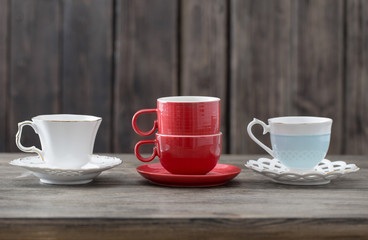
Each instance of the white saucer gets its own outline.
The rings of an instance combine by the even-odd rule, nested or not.
[[[319,165],[315,167],[313,171],[302,173],[295,172],[291,171],[278,160],[276,159],[260,158],[257,160],[250,160],[244,165],[248,168],[267,177],[271,178],[275,182],[284,184],[299,185],[317,185],[328,184],[331,180],[336,179],[346,174],[356,172],[360,169],[354,164],[347,164],[342,161],[336,161],[332,162],[326,159],[322,160]]]
[[[121,164],[122,162],[119,158],[113,157],[94,155],[89,163],[78,169],[65,169],[57,168],[50,166],[43,162],[39,156],[35,156],[16,159],[10,162],[11,165],[18,166],[25,168],[31,171],[34,175],[38,177],[42,183],[53,184],[71,185],[80,184],[85,184],[90,182],[96,177],[103,171],[110,169]]]

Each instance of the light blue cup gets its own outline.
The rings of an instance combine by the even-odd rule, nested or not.
[[[255,119],[248,124],[247,130],[250,137],[260,146],[267,151],[270,155],[278,160],[292,171],[297,172],[303,172],[312,171],[316,165],[325,158],[329,147],[332,122],[332,119],[320,117],[279,117],[277,118],[272,118],[268,120],[269,126],[257,119]],[[259,124],[264,128],[263,135],[270,131],[272,150],[259,141],[253,134],[251,130],[253,125]]]

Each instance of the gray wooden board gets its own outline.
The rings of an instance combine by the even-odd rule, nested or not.
[[[8,103],[9,109],[9,116],[8,137],[7,142],[9,151],[19,151],[15,144],[14,138],[17,131],[17,123],[21,121],[28,120],[37,115],[42,114],[55,113],[59,111],[59,103],[58,99],[59,91],[59,42],[60,8],[58,1],[51,1],[31,0],[27,1],[19,0],[13,0],[10,5],[11,10],[10,17],[11,21],[10,36],[10,75],[9,86],[10,90]],[[28,146],[36,145],[39,142],[38,137],[30,127],[26,127],[23,136],[23,145]]]
[[[115,63],[114,95],[114,121],[113,125],[114,133],[113,151],[118,152],[132,152],[136,142],[143,138],[133,131],[131,124],[131,120],[135,112],[141,109],[156,108],[156,99],[164,96],[177,95],[177,32],[178,4],[176,0],[145,0],[135,1],[123,0],[117,2],[116,14]],[[138,120],[138,124],[141,129],[148,130],[152,128],[154,119],[156,118],[156,114],[144,114]],[[147,138],[154,138],[153,135]]]
[[[221,98],[221,131],[223,134],[223,151],[226,152],[226,148],[228,136],[227,129],[227,116],[230,112],[227,108],[227,50],[227,2],[224,0],[208,0],[202,1],[190,0],[182,1],[181,8],[181,29],[180,38],[181,50],[180,71],[181,75],[180,80],[180,95],[187,95],[214,96]]]
[[[8,76],[8,55],[9,31],[8,27],[9,9],[9,0],[0,0],[0,152],[6,151],[6,133],[7,129],[6,125],[7,107],[6,108],[7,100],[6,96],[8,92],[7,90]]]
[[[345,112],[344,113],[346,118],[344,136],[344,153],[368,153],[368,148],[366,147],[368,140],[368,93],[367,95],[368,87],[368,5],[367,1],[354,0],[352,1],[347,1],[347,26],[346,47],[346,87],[344,91],[346,98]]]
[[[117,1],[88,0],[84,1],[0,0],[0,151],[18,151],[14,143],[17,123],[39,114],[63,112],[70,112],[99,115],[104,118],[96,143],[96,151],[132,152],[134,144],[142,138],[134,133],[130,124],[132,115],[139,109],[156,107],[155,99],[162,96],[182,94],[217,95],[223,99],[222,131],[230,130],[228,137],[232,142],[227,144],[231,153],[263,153],[262,149],[250,140],[245,131],[247,123],[256,117],[262,120],[279,115],[316,115],[332,117],[334,121],[330,153],[366,153],[367,129],[367,47],[367,3],[363,0],[324,0],[318,1],[294,0],[196,1],[161,0]],[[31,129],[26,127],[23,141],[25,146],[37,144],[38,138]],[[139,118],[139,125],[144,129],[151,127],[153,116]],[[257,137],[261,137],[260,129],[255,129]]]
[[[319,239],[365,239],[368,234],[367,228],[368,222],[366,219],[343,219],[339,220],[329,219],[227,219],[218,219],[214,220],[206,219],[171,219],[164,218],[160,219],[86,219],[62,220],[46,219],[42,220],[32,219],[26,220],[10,219],[0,220],[0,238],[5,239],[86,239],[90,240],[111,239],[128,239],[137,240],[148,239],[152,240],[173,239],[202,239],[206,240],[231,239],[241,239],[258,240],[272,239],[293,240],[298,239],[302,240]]]
[[[159,186],[153,184],[139,175],[134,168],[142,164],[134,156],[125,154],[115,155],[123,159],[123,164],[113,169],[104,172],[90,184],[77,186],[59,186],[40,184],[38,178],[32,175],[27,175],[25,169],[8,165],[11,159],[27,156],[23,154],[0,154],[0,190],[2,194],[0,200],[0,238],[4,236],[15,239],[17,231],[24,232],[23,236],[37,236],[44,237],[57,234],[64,238],[73,234],[89,236],[94,239],[101,234],[108,236],[121,236],[125,234],[155,239],[162,237],[176,235],[180,239],[190,236],[212,237],[212,239],[234,238],[246,235],[251,239],[273,238],[288,239],[295,237],[306,239],[318,236],[322,238],[337,237],[364,239],[368,233],[368,188],[367,184],[368,172],[368,160],[366,156],[330,156],[330,160],[340,160],[356,164],[361,168],[359,172],[334,180],[330,184],[318,186],[296,186],[277,184],[254,172],[245,168],[243,164],[250,159],[256,159],[261,156],[237,155],[222,155],[220,162],[241,167],[242,171],[235,179],[223,186],[203,188],[179,188]]]
[[[297,82],[297,89],[293,99],[293,105],[298,115],[323,116],[332,118],[334,120],[332,128],[330,153],[338,154],[341,153],[343,142],[343,56],[343,42],[344,24],[343,9],[344,5],[342,0],[326,0],[318,1],[301,0],[297,1],[293,1],[295,11],[293,11],[295,21],[293,22],[297,39],[293,51],[296,61],[293,61],[292,68],[296,72],[293,80]]]
[[[342,131],[344,119],[343,112],[343,72],[344,24],[343,1],[326,0],[320,1],[257,1],[250,0],[246,1],[233,1],[231,7],[231,24],[232,28],[231,37],[231,97],[231,153],[254,153],[264,151],[252,142],[245,132],[246,125],[255,117],[265,121],[270,117],[286,115],[306,115],[331,117],[334,121],[332,138],[330,148],[332,153],[342,153],[343,135]],[[261,131],[256,130],[256,136],[261,137]],[[268,141],[268,136],[263,140]]]
[[[113,43],[112,39],[113,27],[112,23],[113,21],[113,5],[111,0],[102,1],[98,0],[75,1],[71,0],[63,0],[63,27],[62,56],[63,60],[62,67],[62,107],[61,111],[64,113],[71,113],[95,115],[103,118],[102,122],[97,135],[95,145],[95,151],[102,152],[111,152],[111,113],[112,97],[111,93],[112,79],[112,49]]]
[[[254,117],[266,122],[268,118],[285,115],[292,115],[291,103],[293,88],[293,83],[291,79],[291,43],[290,45],[292,20],[291,17],[291,0],[274,1],[261,0],[231,1],[231,90],[229,98],[231,110],[230,120],[231,130],[231,140],[230,147],[231,153],[264,153],[264,151],[249,138],[246,132],[246,126]],[[255,136],[261,137],[261,131],[255,127]],[[262,141],[268,141],[269,136],[262,138]]]

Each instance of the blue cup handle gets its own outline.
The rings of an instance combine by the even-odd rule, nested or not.
[[[256,138],[253,134],[251,130],[253,126],[253,125],[258,124],[262,126],[263,128],[263,135],[264,135],[269,132],[270,128],[269,125],[265,124],[264,122],[259,120],[255,118],[254,117],[253,121],[252,121],[248,124],[247,129],[248,134],[252,140],[256,143],[272,156],[274,158],[276,158],[274,152],[268,147]]]

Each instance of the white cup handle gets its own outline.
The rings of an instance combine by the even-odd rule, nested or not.
[[[259,120],[255,118],[254,117],[253,121],[252,121],[248,124],[247,129],[248,134],[252,140],[256,143],[261,147],[273,157],[276,158],[273,151],[268,147],[256,138],[253,134],[251,130],[254,124],[260,124],[263,128],[263,135],[264,135],[269,132],[269,125],[267,125],[262,121]]]
[[[21,139],[22,131],[23,127],[27,125],[32,127],[37,134],[38,134],[33,122],[31,121],[24,121],[19,123],[18,124],[18,130],[16,136],[16,144],[19,149],[24,152],[34,152],[38,154],[41,158],[43,162],[44,160],[44,159],[42,155],[42,151],[36,147],[34,146],[28,147],[24,147],[21,143]]]

